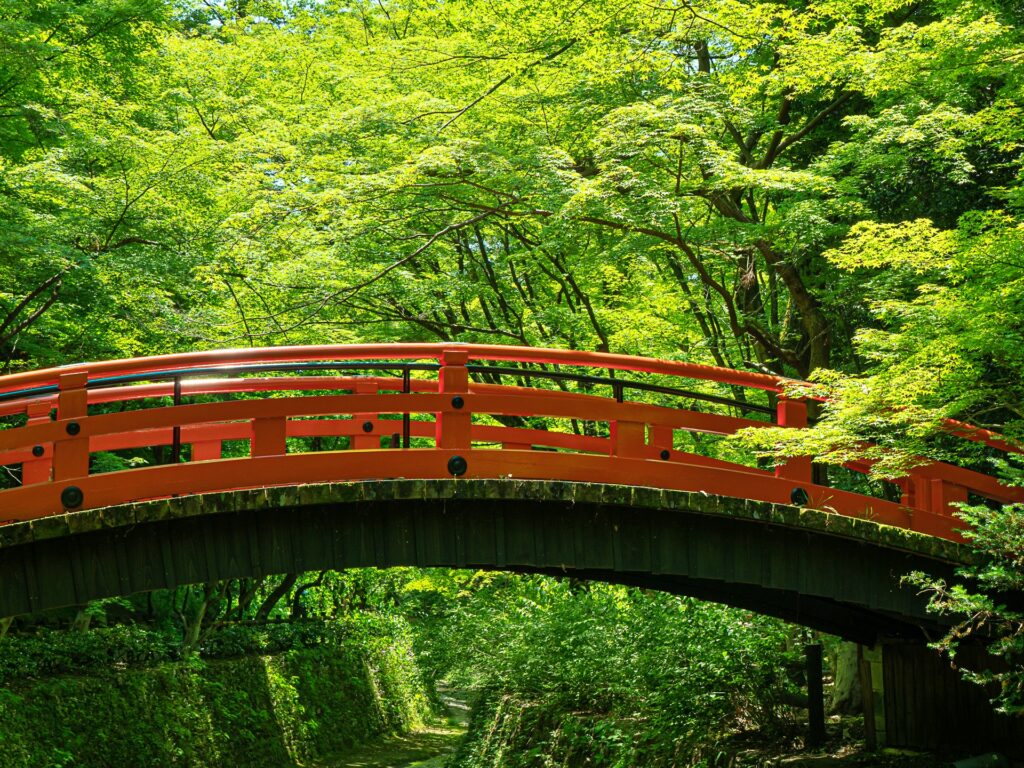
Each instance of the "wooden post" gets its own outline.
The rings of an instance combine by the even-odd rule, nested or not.
[[[806,744],[808,748],[818,748],[824,743],[825,735],[824,701],[822,667],[823,654],[821,644],[809,644],[805,646],[808,705],[808,736]]]
[[[868,750],[876,750],[878,746],[874,715],[874,697],[871,679],[871,666],[865,655],[865,646],[858,644],[858,670],[862,695],[861,694],[865,739],[865,745]]]
[[[880,642],[873,646],[860,646],[862,685],[862,697],[864,712],[866,743],[869,749],[876,749],[887,745],[886,731],[887,729],[885,707],[883,657],[883,650]]]

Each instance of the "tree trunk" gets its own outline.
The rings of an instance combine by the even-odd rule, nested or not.
[[[273,609],[282,598],[292,590],[298,578],[298,574],[287,574],[283,579],[280,585],[274,589],[261,605],[256,616],[256,621],[261,622],[267,621]]]
[[[853,714],[861,711],[862,703],[858,661],[858,647],[856,643],[848,642],[842,642],[835,659],[834,685],[829,706],[830,712],[840,714]]]
[[[71,631],[76,632],[86,632],[90,627],[92,616],[84,610],[80,609],[77,613],[71,628]]]
[[[237,614],[237,620],[240,621],[244,620],[245,614],[259,590],[265,581],[265,577],[251,579],[242,579],[239,587],[240,591],[238,599]]]
[[[322,586],[327,571],[325,570],[320,572],[316,580],[301,585],[295,589],[292,599],[291,614],[291,620],[306,618],[306,610],[302,603],[303,594],[309,589]]]
[[[182,645],[187,652],[195,647],[203,636],[202,632],[205,618],[210,605],[214,599],[222,596],[224,588],[222,584],[215,581],[204,585],[201,599],[195,613],[191,618],[185,617],[185,624]]]

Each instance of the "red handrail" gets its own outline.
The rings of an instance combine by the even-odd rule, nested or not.
[[[26,414],[26,425],[0,430],[0,464],[22,464],[23,485],[0,491],[0,518],[24,521],[60,512],[186,494],[275,485],[388,478],[501,477],[617,483],[702,492],[787,504],[796,499],[816,508],[897,526],[960,541],[954,503],[966,501],[970,492],[999,501],[1024,501],[1024,491],[1003,486],[988,475],[938,462],[922,466],[900,481],[904,497],[897,503],[814,484],[809,457],[790,459],[773,472],[680,449],[679,433],[731,434],[740,428],[770,424],[738,416],[633,401],[584,393],[471,381],[466,365],[476,360],[645,373],[772,392],[778,425],[799,428],[807,425],[806,402],[791,397],[794,380],[695,364],[599,353],[486,345],[418,344],[370,344],[213,351],[83,364],[0,377],[0,415]],[[188,375],[234,367],[315,363],[382,361],[382,370],[398,361],[438,360],[437,378],[334,375],[289,375],[126,383],[117,378],[101,389],[95,386],[114,377]],[[90,454],[168,445],[189,446],[189,462],[98,474],[90,472]],[[607,436],[543,430],[514,421],[528,417],[607,424]],[[185,397],[246,393],[250,399],[167,405],[160,401],[176,393]],[[298,438],[345,437],[347,450],[310,452]],[[1015,448],[991,433],[956,423],[950,431],[998,447]],[[248,456],[222,459],[224,441],[249,440]],[[116,413],[89,413],[89,405],[132,402],[142,406]],[[394,450],[396,440],[416,440],[415,446]],[[630,384],[616,378],[615,388]]]
[[[294,346],[218,350],[86,363],[19,373],[0,377],[0,393],[39,386],[56,384],[60,375],[85,372],[91,377],[152,373],[184,368],[209,368],[226,365],[368,360],[438,360],[445,350],[463,350],[474,360],[505,361],[535,364],[553,364],[657,374],[715,382],[776,392],[781,392],[783,384],[800,384],[797,380],[692,363],[596,352],[495,345],[471,344],[462,345],[418,343],[410,344],[383,343],[354,345]]]

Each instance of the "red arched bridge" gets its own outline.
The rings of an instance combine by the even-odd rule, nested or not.
[[[721,437],[746,427],[806,427],[808,403],[792,396],[794,382],[763,374],[613,354],[484,345],[374,344],[227,350],[83,364],[0,377],[0,460],[21,483],[0,491],[0,543],[0,616],[103,596],[255,571],[358,564],[447,564],[577,572],[645,584],[688,579],[670,588],[751,607],[849,634],[886,627],[880,616],[924,619],[920,601],[892,583],[914,565],[948,566],[960,557],[953,504],[975,496],[1003,503],[1024,498],[986,474],[940,462],[922,465],[903,478],[889,500],[815,484],[810,457],[790,459],[773,470],[706,455]],[[408,530],[347,530],[344,548],[356,537],[374,541],[355,554],[278,555],[252,542],[239,554],[238,518],[217,533],[202,528],[248,509],[268,526],[295,526],[306,510],[343,503],[358,517],[377,504],[377,521],[417,509],[436,516],[458,509],[519,509],[517,520],[494,523],[475,552],[466,527],[452,549],[440,541],[459,526],[480,526],[480,518],[410,522]],[[874,568],[877,583],[863,594],[849,596],[851,569]],[[985,431],[954,424],[953,433],[1004,450],[1013,448]],[[314,544],[341,516],[306,521],[305,537]],[[166,548],[192,536],[187,563]],[[698,528],[729,518],[725,528],[675,530],[685,518]],[[147,546],[127,544],[144,531],[163,531]],[[576,516],[561,530],[548,530],[570,506]],[[292,511],[263,521],[268,506]],[[285,548],[293,554],[303,547],[289,538]],[[836,542],[855,542],[839,556]],[[834,585],[820,581],[831,568]],[[731,549],[729,558],[708,553]]]

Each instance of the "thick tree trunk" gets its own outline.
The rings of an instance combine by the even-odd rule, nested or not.
[[[90,627],[92,616],[85,611],[80,609],[77,613],[71,628],[71,631],[76,632],[86,632]]]
[[[861,711],[862,705],[862,696],[859,673],[858,660],[858,647],[856,643],[848,642],[842,642],[835,659],[834,670],[834,683],[829,708],[830,712],[838,714],[853,714]]]

